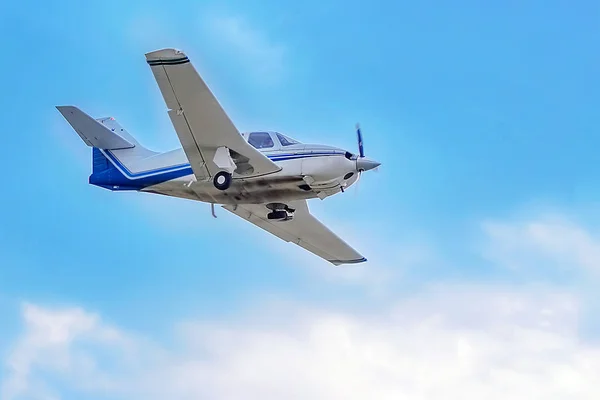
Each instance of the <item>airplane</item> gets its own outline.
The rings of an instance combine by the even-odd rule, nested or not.
[[[222,107],[183,51],[171,47],[146,53],[146,60],[153,74],[168,109],[168,114],[182,147],[168,152],[154,152],[144,147],[112,117],[94,118],[74,106],[55,106],[86,144],[92,148],[92,172],[89,178],[89,184],[113,191],[139,191],[210,203],[213,217],[216,204],[287,242],[292,242],[336,266],[361,263],[368,260],[309,213],[307,199],[323,199],[344,191],[359,180],[361,173],[379,167],[380,163],[365,157],[361,130],[357,124],[358,155],[337,147],[315,144],[305,144],[279,132],[266,131],[239,132]]]

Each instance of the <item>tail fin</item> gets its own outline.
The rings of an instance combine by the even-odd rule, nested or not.
[[[92,174],[96,174],[101,173],[111,168],[112,166],[109,161],[102,153],[98,148],[92,148]]]
[[[137,185],[133,187],[130,180],[121,171],[130,168],[141,161],[158,154],[145,148],[132,136],[112,117],[95,119],[74,106],[56,106],[58,110],[86,144],[92,148],[92,173],[89,180],[91,184],[113,190],[117,188],[121,190],[138,189]],[[108,160],[107,155],[114,161]],[[118,169],[115,164],[119,165]]]

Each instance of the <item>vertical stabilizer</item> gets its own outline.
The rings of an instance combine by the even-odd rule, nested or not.
[[[92,174],[98,174],[106,171],[111,168],[110,162],[102,153],[98,148],[92,148]]]

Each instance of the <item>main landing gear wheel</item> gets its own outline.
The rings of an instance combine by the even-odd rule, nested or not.
[[[229,188],[231,184],[232,179],[232,175],[229,173],[225,171],[219,171],[214,177],[213,182],[215,187],[220,190],[225,190]]]

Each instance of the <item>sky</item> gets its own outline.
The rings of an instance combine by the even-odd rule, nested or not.
[[[0,214],[0,400],[137,399],[435,399],[596,399],[600,397],[600,302],[595,292],[600,282],[600,205],[597,110],[600,106],[599,3],[590,1],[422,2],[360,1],[163,1],[41,2],[0,2],[3,146],[0,164],[4,170]],[[303,142],[322,143],[356,151],[355,122],[361,122],[366,155],[383,163],[377,172],[365,172],[358,187],[330,198],[308,202],[312,212],[369,259],[368,263],[338,269],[220,209],[215,220],[207,204],[140,193],[113,193],[87,184],[92,154],[53,106],[74,104],[96,118],[113,116],[146,147],[163,152],[180,146],[144,54],[166,46],[184,50],[240,130],[275,129]]]

